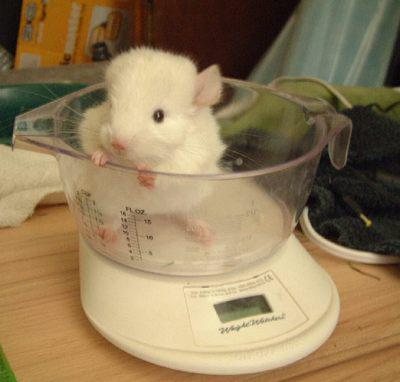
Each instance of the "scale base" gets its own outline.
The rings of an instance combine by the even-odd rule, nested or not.
[[[281,367],[292,363],[307,356],[321,346],[329,337],[337,324],[340,306],[338,293],[336,287],[326,272],[320,267],[315,262],[293,236],[286,247],[271,259],[264,260],[264,264],[255,265],[257,269],[271,269],[277,272],[288,262],[301,258],[300,265],[304,274],[308,273],[307,267],[318,273],[319,278],[324,280],[327,286],[325,293],[330,302],[323,314],[310,326],[289,339],[262,346],[255,344],[254,348],[231,351],[197,351],[173,349],[159,346],[153,346],[137,340],[123,332],[118,326],[113,328],[110,321],[106,320],[102,310],[96,310],[100,303],[92,296],[98,296],[100,292],[93,295],[93,280],[87,272],[104,272],[104,267],[122,267],[94,252],[81,240],[80,262],[82,303],[85,312],[92,325],[108,340],[121,349],[139,358],[155,364],[177,370],[204,374],[225,375],[256,373]],[[155,277],[161,279],[166,276],[149,275],[144,272],[128,269],[138,278]],[[104,285],[98,289],[104,294]],[[217,281],[219,276],[212,277]],[[228,277],[221,274],[220,278]],[[300,285],[300,288],[308,286]]]
[[[288,341],[262,348],[240,352],[214,353],[200,353],[179,351],[154,347],[124,338],[116,333],[111,332],[94,321],[86,311],[87,317],[94,327],[108,340],[116,346],[136,357],[155,364],[177,370],[195,373],[218,375],[230,375],[254,373],[261,372],[281,367],[292,363],[305,357],[316,350],[327,340],[337,324],[339,309],[339,299],[336,287],[332,284],[334,296],[332,304],[323,318],[310,329],[299,336]]]

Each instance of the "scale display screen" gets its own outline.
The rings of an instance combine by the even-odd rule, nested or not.
[[[261,314],[271,313],[273,312],[264,295],[257,295],[255,296],[246,297],[214,304],[214,307],[221,322],[224,323],[244,318]]]

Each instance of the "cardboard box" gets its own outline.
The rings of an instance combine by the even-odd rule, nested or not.
[[[63,65],[75,63],[83,63],[108,59],[121,49],[125,49],[131,45],[133,33],[133,22],[134,2],[130,0],[23,0],[16,56],[16,68]]]

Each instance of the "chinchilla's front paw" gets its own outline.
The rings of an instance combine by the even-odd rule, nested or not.
[[[107,163],[109,159],[107,155],[107,154],[100,150],[96,150],[92,155],[91,158],[92,162],[97,166],[103,167]]]

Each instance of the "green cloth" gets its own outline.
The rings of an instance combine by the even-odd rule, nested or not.
[[[400,91],[385,87],[378,88],[358,87],[354,87],[338,85],[331,85],[339,92],[353,105],[364,105],[377,104],[383,109],[385,109],[400,101]],[[335,95],[330,92],[327,88],[319,84],[305,80],[297,80],[295,81],[285,81],[279,84],[279,88],[280,90],[295,94],[324,99],[340,111],[346,109],[338,100]],[[400,120],[400,108],[392,108],[386,115],[396,120]]]
[[[0,382],[16,382],[16,379],[14,374],[10,367],[10,366],[1,347],[0,348]]]

